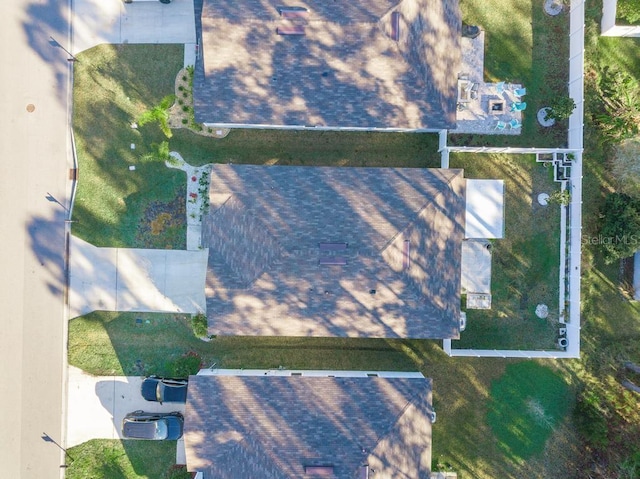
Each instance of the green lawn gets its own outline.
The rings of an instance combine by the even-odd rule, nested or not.
[[[571,403],[571,391],[563,378],[556,372],[535,362],[509,363],[503,376],[493,382],[491,386],[491,398],[488,409],[487,421],[498,440],[506,457],[517,462],[523,461],[543,451],[546,443],[555,428],[562,423],[569,411]]]
[[[455,348],[497,349],[552,349],[557,338],[558,310],[560,207],[556,205],[542,207],[537,202],[537,195],[542,192],[550,193],[559,190],[559,184],[552,182],[552,171],[535,162],[535,155],[467,154],[456,154],[451,156],[450,167],[465,168],[465,177],[501,179],[505,180],[505,234],[503,239],[493,240],[492,259],[492,308],[488,310],[467,310],[467,328],[461,335],[461,339],[452,343]],[[547,320],[536,318],[535,309],[540,302],[549,306],[550,314]]]
[[[471,25],[479,25],[485,32],[485,82],[503,81],[523,84],[527,89],[527,109],[523,115],[523,126],[521,134],[516,136],[498,135],[450,135],[451,143],[461,145],[498,146],[558,147],[566,144],[566,124],[561,123],[551,128],[542,128],[537,124],[536,113],[541,107],[547,106],[556,95],[563,92],[567,94],[569,41],[568,32],[569,17],[566,11],[555,18],[545,14],[539,0],[482,0],[461,0],[460,5],[464,22]]]
[[[117,313],[97,312],[69,321],[69,363],[94,374],[124,374],[137,375],[155,373],[163,374],[170,370],[170,362],[192,350],[201,356],[205,367],[244,368],[329,369],[366,370],[419,370],[434,381],[434,406],[438,413],[438,422],[434,430],[433,458],[435,468],[454,468],[461,479],[474,477],[487,478],[551,477],[553,470],[564,467],[566,455],[571,446],[564,426],[551,434],[549,444],[565,451],[559,455],[555,449],[551,458],[546,448],[523,461],[505,460],[501,441],[493,432],[486,418],[492,399],[491,384],[502,376],[507,364],[516,364],[507,360],[484,358],[448,358],[436,341],[403,341],[378,339],[366,340],[331,338],[272,338],[218,337],[208,343],[194,338],[185,315],[140,313]],[[534,470],[547,475],[533,476],[527,474]],[[141,318],[143,324],[137,327],[135,318]]]
[[[134,129],[130,126],[143,112],[152,108],[173,91],[175,77],[182,66],[183,48],[172,45],[101,45],[80,54],[74,75],[74,129],[78,151],[79,180],[74,212],[73,234],[99,246],[170,248],[184,248],[186,239],[185,188],[186,179],[183,172],[165,167],[163,162],[148,157],[165,138],[157,124],[147,124]],[[189,164],[198,165],[215,162],[222,163],[275,164],[317,166],[401,167],[439,167],[438,135],[421,133],[392,133],[264,130],[234,130],[224,139],[207,138],[179,128],[168,141],[170,150],[179,152]],[[135,171],[130,171],[128,166],[135,166]]]
[[[191,476],[186,475],[178,476],[174,470],[176,451],[176,441],[144,441],[92,440],[67,450],[71,459],[67,461],[69,466],[66,470],[66,479],[73,479],[186,479]]]

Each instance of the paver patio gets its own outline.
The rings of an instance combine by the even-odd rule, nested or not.
[[[512,92],[517,88],[522,88],[520,84],[506,84],[503,92],[499,92],[496,83],[484,83],[484,49],[485,31],[474,39],[464,37],[461,39],[462,63],[461,78],[478,85],[476,98],[459,104],[457,115],[457,128],[452,133],[476,133],[489,134],[516,135],[520,133],[520,128],[513,129],[508,126],[501,130],[496,128],[498,121],[508,124],[513,118],[522,123],[522,112],[510,112],[511,105],[519,100]],[[504,102],[502,111],[498,112],[490,110],[491,102]]]

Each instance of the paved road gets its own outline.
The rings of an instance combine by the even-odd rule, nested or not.
[[[0,461],[3,477],[44,479],[60,477],[64,456],[56,444],[42,440],[42,433],[61,444],[63,440],[63,389],[64,383],[65,323],[63,303],[64,279],[63,256],[64,248],[65,210],[52,200],[66,203],[68,182],[67,94],[69,69],[66,53],[49,43],[51,35],[62,44],[66,43],[69,28],[67,3],[51,0],[5,0],[2,4],[2,18],[0,22],[2,113],[0,117],[0,228],[2,235],[0,289],[2,327],[0,331]]]

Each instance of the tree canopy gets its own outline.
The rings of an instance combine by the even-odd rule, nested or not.
[[[606,198],[602,211],[601,218],[602,222],[600,232],[597,241],[603,251],[605,262],[611,263],[617,260],[631,256],[640,248],[640,201],[628,195],[620,193],[611,193]]]

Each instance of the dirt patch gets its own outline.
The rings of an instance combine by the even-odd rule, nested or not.
[[[154,201],[149,203],[143,213],[136,237],[136,243],[143,248],[166,249],[186,249],[186,203],[185,199],[186,191],[186,185],[177,189],[175,199],[168,202]]]

